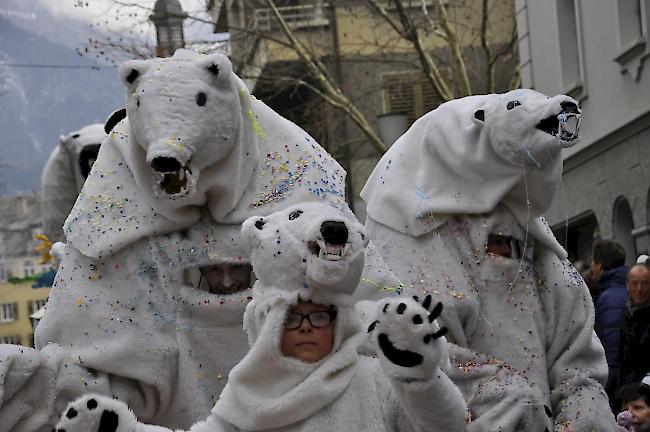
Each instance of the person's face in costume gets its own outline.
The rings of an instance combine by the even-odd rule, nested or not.
[[[488,237],[487,247],[486,246],[488,254],[509,258],[513,257],[512,256],[512,238],[507,236],[491,234]]]
[[[650,270],[644,265],[635,265],[630,270],[627,277],[627,282],[626,284],[630,298],[633,304],[638,305],[647,302],[650,298]]]
[[[643,398],[637,399],[623,404],[623,409],[626,409],[632,415],[634,424],[638,426],[649,421],[650,421],[650,408]]]
[[[336,313],[324,305],[305,302],[300,302],[290,308],[285,319],[281,343],[281,351],[283,355],[301,360],[308,363],[320,361],[331,352],[333,344],[333,330]]]
[[[223,263],[200,268],[203,277],[206,279],[210,292],[221,294],[230,294],[247,289],[251,286],[251,266],[247,264],[235,264]]]

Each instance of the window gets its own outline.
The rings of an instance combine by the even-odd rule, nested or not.
[[[46,299],[42,300],[35,300],[31,301],[30,308],[31,313],[37,312],[38,311],[43,307],[46,305],[47,301]]]
[[[418,118],[435,108],[442,102],[426,77],[421,71],[402,71],[386,73],[382,75],[382,82],[384,109],[384,113],[392,113],[403,112],[408,114],[410,125]],[[444,79],[449,79],[449,70],[442,70]]]
[[[647,39],[648,33],[647,24],[647,3],[643,0],[616,0],[618,19],[619,41],[619,52],[615,59],[619,64],[623,72],[628,72],[635,80],[639,79],[644,60],[650,52]]]
[[[642,0],[617,0],[619,36],[620,40],[620,48],[625,49],[630,48],[633,44],[637,43],[643,34],[643,26],[641,18],[642,14],[641,4]]]
[[[21,341],[21,337],[18,335],[10,335],[8,336],[0,336],[0,343],[7,344],[9,344],[20,345]]]
[[[34,262],[30,260],[26,260],[25,262],[24,260],[23,266],[24,276],[26,277],[34,275]]]
[[[579,4],[577,0],[557,0],[557,11],[562,81],[565,93],[579,100],[583,98],[585,94],[583,70],[582,53],[580,42],[580,37]]]
[[[6,303],[0,305],[0,322],[11,322],[17,320],[17,303]]]

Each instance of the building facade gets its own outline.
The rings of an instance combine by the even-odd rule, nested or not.
[[[408,119],[407,126],[417,118],[439,105],[443,101],[424,75],[419,57],[411,43],[400,37],[387,21],[369,8],[367,2],[359,0],[311,1],[275,0],[280,14],[311,55],[319,59],[346,95],[364,115],[375,131],[379,131],[377,119],[389,113],[405,113]],[[229,32],[231,58],[235,71],[244,79],[252,93],[282,115],[302,127],[339,161],[348,173],[348,201],[360,220],[365,220],[364,205],[358,195],[381,155],[351,120],[318,97],[308,86],[318,89],[319,84],[295,52],[284,44],[286,40],[272,11],[265,0],[212,0],[210,4],[216,32]],[[459,95],[449,43],[434,33],[432,21],[436,12],[435,1],[404,2],[408,12],[420,29],[422,45],[432,56],[455,94]],[[475,29],[481,27],[481,1],[463,0],[458,2],[445,1],[449,20],[459,38],[461,48],[469,59],[481,57],[481,41]],[[514,32],[514,0],[491,1],[492,9],[488,15],[490,44],[507,45]],[[497,88],[506,90],[510,83],[504,65],[514,69],[514,59],[506,55],[500,58]],[[484,93],[481,69],[472,63],[471,79],[475,93]],[[394,2],[381,1],[391,15],[398,20]],[[304,80],[306,85],[296,86],[296,80]]]
[[[546,94],[568,94],[578,100],[582,109],[581,142],[564,152],[563,182],[547,218],[560,242],[566,247],[571,259],[590,261],[591,246],[595,238],[612,238],[624,246],[629,264],[638,254],[650,251],[650,64],[650,0],[516,0],[516,7],[522,87],[535,89]]]
[[[30,316],[45,306],[50,291],[50,287],[40,288],[32,288],[32,281],[27,281],[22,283],[0,283],[0,343],[16,344],[33,347],[34,343],[33,337],[35,328],[38,320]]]
[[[52,271],[54,263],[41,263],[41,257],[34,252],[34,248],[37,244],[36,234],[41,233],[41,223],[40,194],[34,193],[29,195],[13,197],[0,197],[0,254],[0,343],[7,343],[33,346],[33,335],[38,319],[33,316],[45,306],[51,288],[52,274],[43,278],[43,273]],[[33,289],[34,285],[43,287]]]

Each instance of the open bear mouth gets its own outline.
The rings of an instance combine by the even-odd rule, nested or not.
[[[542,131],[555,137],[563,142],[571,142],[578,138],[580,124],[581,114],[577,112],[572,112],[560,111],[558,114],[550,116],[540,121],[536,127]]]
[[[189,190],[192,184],[192,171],[188,165],[186,165],[178,170],[170,172],[161,173],[157,172],[159,188],[169,195],[183,195],[189,192]]]
[[[320,240],[313,240],[308,242],[308,248],[312,254],[318,257],[318,258],[330,261],[337,261],[342,260],[344,256],[348,249],[346,244],[335,244],[329,243],[319,239]]]

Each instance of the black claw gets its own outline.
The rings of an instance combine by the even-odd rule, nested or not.
[[[442,327],[441,329],[431,335],[433,339],[437,339],[447,334],[448,332],[448,331],[447,327]]]
[[[396,311],[398,314],[403,314],[406,309],[406,304],[402,303],[400,303],[397,308]]]
[[[551,409],[548,406],[544,405],[545,412],[549,418],[552,418],[553,416]]]
[[[422,317],[418,314],[416,314],[413,318],[413,323],[417,325],[422,324],[423,322]]]
[[[383,313],[386,313],[389,305],[390,304],[386,303],[383,308]]]
[[[102,414],[97,432],[116,432],[119,425],[119,418],[117,414],[112,411],[104,411]]]
[[[428,318],[429,322],[433,322],[441,313],[443,308],[443,304],[440,302],[438,302],[431,313],[430,313]]]
[[[380,322],[377,320],[376,320],[370,324],[367,330],[367,333],[371,333],[375,328],[376,324]]]
[[[431,295],[427,295],[424,300],[422,304],[423,307],[428,310],[431,304],[432,299]]]
[[[77,416],[78,414],[78,412],[72,407],[67,411],[66,416],[69,419],[71,419]]]

